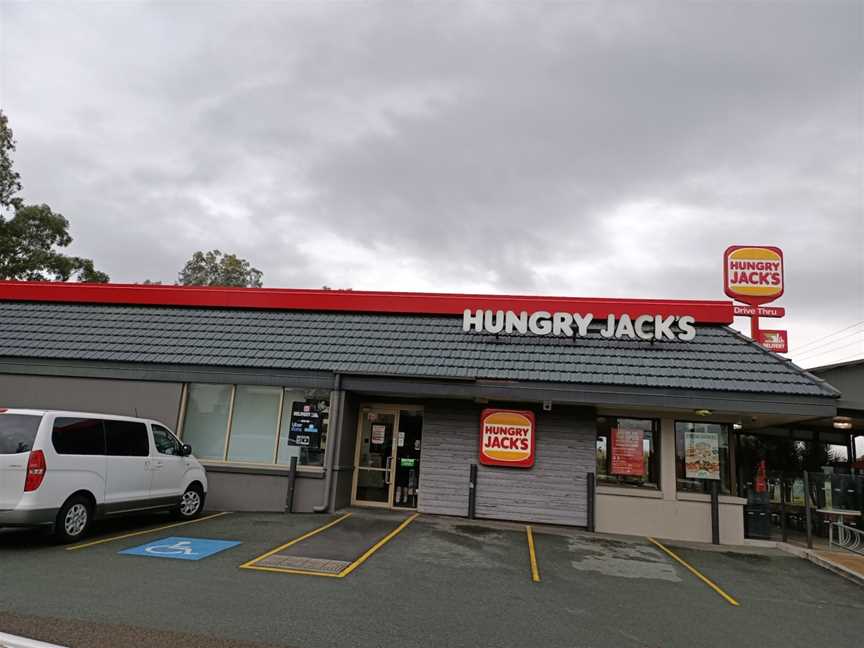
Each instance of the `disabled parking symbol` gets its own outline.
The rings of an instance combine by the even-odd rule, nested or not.
[[[230,541],[183,537],[169,537],[153,541],[144,545],[117,552],[121,554],[196,561],[207,557],[241,544],[239,541]]]

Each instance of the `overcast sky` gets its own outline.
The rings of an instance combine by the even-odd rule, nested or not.
[[[173,280],[195,250],[218,248],[247,258],[264,272],[265,286],[548,294],[658,298],[722,298],[722,252],[728,244],[774,244],[786,251],[786,319],[763,322],[763,327],[789,328],[793,358],[805,367],[864,356],[864,2],[571,3],[369,2],[12,3],[0,0],[0,102],[14,130],[25,201],[46,202],[71,220],[75,254],[90,256],[114,281]]]

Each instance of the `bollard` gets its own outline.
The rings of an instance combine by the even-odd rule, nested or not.
[[[808,549],[813,549],[811,507],[811,503],[808,473],[805,471],[803,476],[805,495],[805,513],[806,525],[807,543]]]
[[[293,514],[293,506],[297,468],[297,456],[291,456],[288,479],[288,487],[286,497],[286,507],[288,512]]]
[[[586,529],[590,532],[594,532],[596,523],[595,515],[595,495],[596,491],[595,474],[592,472],[588,472],[586,476],[587,499],[586,516]]]
[[[471,463],[469,473],[469,489],[468,512],[468,519],[475,519],[476,486],[477,480],[477,465]]]
[[[780,508],[782,540],[785,544],[788,540],[788,536],[786,516],[786,507],[785,484],[785,480],[782,476],[779,481],[780,491]]]
[[[712,535],[712,543],[716,545],[720,545],[719,510],[719,480],[711,480],[711,513]]]

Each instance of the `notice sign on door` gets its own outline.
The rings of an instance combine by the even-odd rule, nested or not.
[[[645,433],[641,430],[634,430],[611,428],[611,474],[616,475],[645,476],[645,465],[643,443]]]
[[[371,430],[371,443],[376,445],[383,444],[385,440],[386,430],[386,425],[372,425]]]
[[[486,409],[481,414],[481,427],[479,461],[482,465],[488,465],[527,468],[533,466],[535,453],[535,418],[533,412],[508,410]]]

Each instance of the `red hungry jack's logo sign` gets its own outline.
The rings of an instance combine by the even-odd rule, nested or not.
[[[481,415],[480,456],[479,460],[481,464],[525,468],[533,466],[534,462],[536,434],[535,418],[533,412],[511,410],[485,409]]]
[[[783,254],[779,248],[771,246],[731,246],[724,253],[724,288],[727,295],[744,303],[755,306],[773,301],[780,297],[784,291]]]

